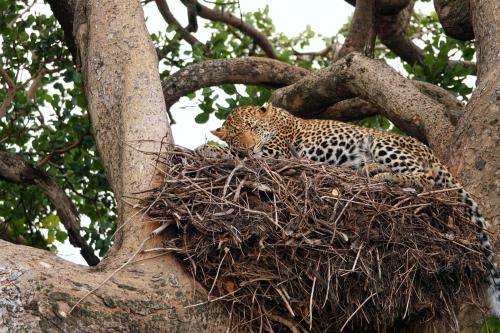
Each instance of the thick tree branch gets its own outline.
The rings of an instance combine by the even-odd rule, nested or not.
[[[280,87],[294,83],[311,73],[308,70],[293,66],[280,61],[266,58],[252,57],[247,58],[223,59],[206,61],[202,63],[193,65],[183,68],[166,79],[162,83],[162,87],[166,105],[168,109],[183,96],[202,88],[212,86],[230,83],[235,84],[239,83],[244,84],[267,85],[265,86]]]
[[[335,120],[344,121],[344,122],[358,120],[371,116],[379,114],[384,114],[384,112],[374,105],[362,99],[358,98],[353,98],[345,100],[339,102],[334,105],[327,108],[325,110],[318,114],[313,115],[311,118],[320,119],[331,119]]]
[[[99,261],[93,250],[80,235],[80,221],[78,211],[71,200],[51,176],[44,171],[29,164],[19,157],[8,154],[4,152],[0,152],[0,178],[22,185],[34,185],[40,188],[42,192],[46,195],[56,210],[60,220],[67,231],[70,243],[74,246],[80,248],[80,252],[83,257],[90,266],[98,265]]]
[[[198,28],[197,17],[197,12],[196,7],[197,1],[195,0],[186,0],[185,3],[187,10],[188,22],[189,22],[187,27],[186,28],[187,31],[192,32],[196,32]]]
[[[424,51],[419,47],[408,37],[406,33],[415,1],[411,0],[406,7],[396,15],[384,16],[380,16],[378,24],[378,34],[382,43],[403,60],[412,65],[417,63],[425,66],[424,59]],[[448,62],[450,66],[460,64],[466,68],[471,70],[471,74],[475,75],[476,69],[475,63],[468,61],[463,61],[449,60]]]
[[[319,113],[315,114],[308,114],[306,117],[322,119],[331,119],[343,121],[348,121],[359,120],[369,116],[380,114],[383,115],[388,113],[386,111],[381,109],[375,105],[359,98],[354,98],[341,101],[332,106],[330,106]],[[464,110],[462,103],[455,98],[454,96],[444,89],[435,85],[426,82],[416,81],[410,81],[422,93],[442,104],[446,107],[446,116],[454,126],[463,114]]]
[[[61,26],[64,32],[64,36],[65,42],[68,48],[71,53],[73,58],[73,62],[79,67],[81,63],[80,64],[80,60],[75,41],[73,29],[74,25],[74,9],[72,8],[73,2],[68,1],[48,0],[51,10]]]
[[[197,12],[200,17],[213,21],[216,21],[224,23],[234,28],[239,30],[245,34],[251,37],[260,47],[269,58],[277,59],[277,55],[275,49],[264,34],[251,25],[242,20],[242,19],[235,16],[230,13],[218,11],[205,6],[197,2]],[[181,1],[186,5],[186,0]]]
[[[451,37],[461,40],[470,40],[474,39],[474,32],[472,27],[469,0],[456,0],[452,1],[446,0],[434,0],[434,6],[439,18],[439,20],[446,34]]]
[[[474,0],[469,1],[472,14],[472,20],[474,27],[474,31],[481,30],[482,37],[476,36],[476,44],[478,68],[478,82],[494,73],[498,73],[497,71],[500,65],[500,61],[499,57],[500,51],[500,34],[499,36],[500,26],[499,11],[498,2],[489,0],[480,1]],[[492,7],[492,3],[497,5]]]
[[[410,1],[411,0],[378,0],[377,6],[378,8],[378,12],[382,15],[394,15],[398,13],[400,11],[407,6]],[[357,1],[355,0],[344,0],[348,3],[354,6],[356,5]]]
[[[166,0],[155,0],[158,9],[164,19],[169,25],[174,25],[175,29],[186,42],[193,46],[196,44],[203,44],[199,40],[190,33],[190,30],[183,28],[181,24],[177,20],[171,12],[169,8]]]
[[[420,92],[433,99],[441,104],[446,107],[446,115],[447,117],[453,125],[456,125],[458,121],[464,112],[464,105],[452,94],[445,89],[431,83],[420,81],[412,80],[411,82],[414,86],[420,90]]]
[[[297,115],[303,116],[343,100],[357,96],[373,104],[377,107],[400,128],[407,133],[429,144],[439,156],[445,157],[453,126],[446,116],[446,107],[421,92],[411,81],[404,78],[392,68],[381,62],[370,59],[356,53],[352,53],[334,64],[313,74],[290,86],[276,90],[271,99],[274,105],[280,106]]]
[[[11,106],[15,96],[17,89],[17,87],[15,83],[10,77],[4,68],[2,64],[0,64],[0,76],[4,79],[7,84],[8,90],[1,105],[0,106],[0,119],[4,117],[6,113]]]
[[[335,60],[340,58],[354,51],[360,52],[366,55],[370,55],[373,50],[372,46],[375,38],[375,1],[371,0],[357,0],[352,22],[350,26],[348,35]]]

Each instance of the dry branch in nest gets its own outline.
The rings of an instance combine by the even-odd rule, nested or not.
[[[389,331],[415,321],[425,321],[436,317],[448,319],[452,329],[455,309],[462,303],[478,301],[478,282],[485,279],[475,228],[463,215],[463,209],[453,189],[413,194],[404,189],[373,182],[351,170],[303,160],[250,159],[246,161],[201,158],[182,148],[175,148],[158,160],[167,167],[163,185],[153,190],[143,204],[152,218],[175,229],[165,240],[165,248],[175,253],[195,279],[203,284],[209,292],[209,301],[224,302],[231,313],[233,329],[280,331],[284,326],[293,331]]]

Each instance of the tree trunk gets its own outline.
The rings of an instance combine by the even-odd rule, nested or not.
[[[158,240],[149,235],[156,225],[134,206],[131,196],[155,185],[156,178],[153,157],[148,152],[159,152],[163,144],[173,144],[158,73],[156,54],[145,26],[142,7],[139,1],[108,1],[51,2],[52,8],[65,29],[67,39],[74,40],[72,52],[83,74],[93,132],[110,183],[116,196],[119,216],[118,229],[113,248],[97,268],[86,268],[61,260],[51,253],[0,241],[0,332],[45,332],[148,331],[179,332],[222,331],[227,325],[223,324],[225,313],[215,304],[206,304],[184,309],[186,305],[200,303],[204,292],[171,256],[149,257],[141,253],[141,249],[158,246]]]

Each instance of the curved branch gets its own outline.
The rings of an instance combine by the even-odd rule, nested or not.
[[[2,64],[0,64],[0,76],[5,80],[7,84],[8,90],[1,105],[0,106],[0,119],[3,118],[8,110],[11,106],[14,99],[16,93],[17,87],[15,83],[10,77],[4,68]]]
[[[382,15],[394,15],[398,13],[404,8],[406,7],[411,0],[379,0],[377,5],[378,7],[378,12]],[[345,0],[345,1],[354,6],[357,4],[356,0]]]
[[[174,25],[175,29],[180,35],[182,39],[183,39],[192,46],[196,44],[203,44],[199,40],[190,33],[190,31],[182,27],[182,26],[177,20],[171,12],[169,8],[166,0],[154,0],[160,13],[164,19],[169,25]]]
[[[373,51],[373,47],[369,46],[373,45],[375,34],[375,1],[369,0],[357,0],[355,9],[347,37],[342,47],[336,56],[336,60],[346,55],[351,52],[356,51],[361,52],[367,55],[371,54],[370,49]]]
[[[61,148],[55,149],[51,151],[41,160],[37,163],[38,168],[39,167],[44,165],[51,160],[54,156],[58,155],[63,154],[75,148],[80,146],[83,141],[84,137],[82,137],[77,140]]]
[[[397,15],[387,16],[381,16],[379,19],[378,32],[381,42],[404,61],[412,65],[417,63],[425,66],[424,59],[424,51],[413,42],[406,34],[407,29],[415,1],[411,0],[406,8],[398,13]],[[459,64],[466,68],[471,70],[471,74],[475,76],[476,70],[476,64],[469,61],[463,61],[449,60],[448,63],[451,67]]]
[[[242,19],[235,16],[230,13],[218,11],[197,3],[196,5],[198,15],[203,18],[213,21],[216,21],[224,23],[234,28],[239,30],[245,34],[251,37],[260,47],[269,58],[277,59],[277,54],[274,48],[265,35],[261,32],[251,25],[243,21]],[[181,1],[186,5],[186,0]]]
[[[447,35],[454,38],[465,41],[474,39],[474,34],[471,19],[469,0],[456,0],[452,1],[446,0],[434,0],[434,6],[439,18],[439,20],[446,34]]]
[[[317,72],[290,86],[276,90],[271,99],[274,105],[280,106],[297,115],[303,115],[355,96],[359,97],[375,105],[400,128],[409,134],[429,144],[439,156],[445,157],[453,126],[446,116],[446,107],[421,92],[410,80],[406,79],[386,64],[363,56],[357,53],[352,53],[330,66]]]
[[[379,109],[378,107],[362,99],[358,98],[354,98],[345,100],[339,102],[334,105],[327,108],[322,112],[313,116],[317,119],[331,119],[345,122],[359,120],[371,116],[379,114],[384,114],[384,111]]]
[[[27,100],[29,103],[32,102],[41,83],[44,76],[48,71],[43,65],[32,78],[32,82],[27,92]]]
[[[341,101],[332,106],[328,107],[319,113],[306,115],[307,118],[326,119],[330,119],[342,121],[350,121],[359,120],[371,116],[379,114],[384,114],[388,113],[375,105],[360,98],[353,98]],[[452,124],[456,125],[458,121],[464,112],[464,105],[453,95],[446,90],[440,87],[427,82],[417,81],[410,81],[420,92],[442,104],[446,107],[445,114]]]
[[[23,185],[34,185],[39,187],[48,198],[56,210],[60,220],[67,231],[70,243],[74,246],[80,248],[80,253],[89,265],[92,266],[99,264],[99,258],[95,255],[93,250],[80,235],[80,221],[78,211],[71,200],[51,176],[44,171],[29,164],[19,157],[8,154],[4,152],[0,152],[0,177],[8,181]]]
[[[186,0],[187,13],[188,19],[188,25],[185,29],[190,32],[195,32],[198,30],[197,15],[196,4],[196,0]]]
[[[266,85],[276,87],[281,87],[294,83],[311,73],[308,70],[293,66],[280,61],[266,58],[250,57],[246,58],[222,59],[207,61],[186,67],[182,69],[170,76],[162,82],[162,87],[167,108],[169,108],[182,97],[199,89],[206,87],[230,83],[235,84],[239,83],[246,84]]]

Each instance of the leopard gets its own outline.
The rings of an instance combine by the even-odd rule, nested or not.
[[[202,146],[195,149],[198,154],[209,157],[243,158],[241,156],[257,156],[286,159],[293,158],[303,158],[332,165],[347,167],[365,172],[375,181],[399,184],[416,188],[424,186],[440,186],[446,188],[456,188],[460,198],[465,207],[465,214],[478,228],[477,234],[488,275],[488,291],[491,314],[500,319],[500,272],[496,263],[496,255],[493,250],[488,234],[486,220],[480,212],[477,204],[470,195],[450,173],[445,165],[436,157],[428,146],[415,138],[333,120],[298,118],[282,108],[276,107],[270,103],[265,106],[240,106],[230,112],[224,124],[211,133],[228,144],[228,148]]]

